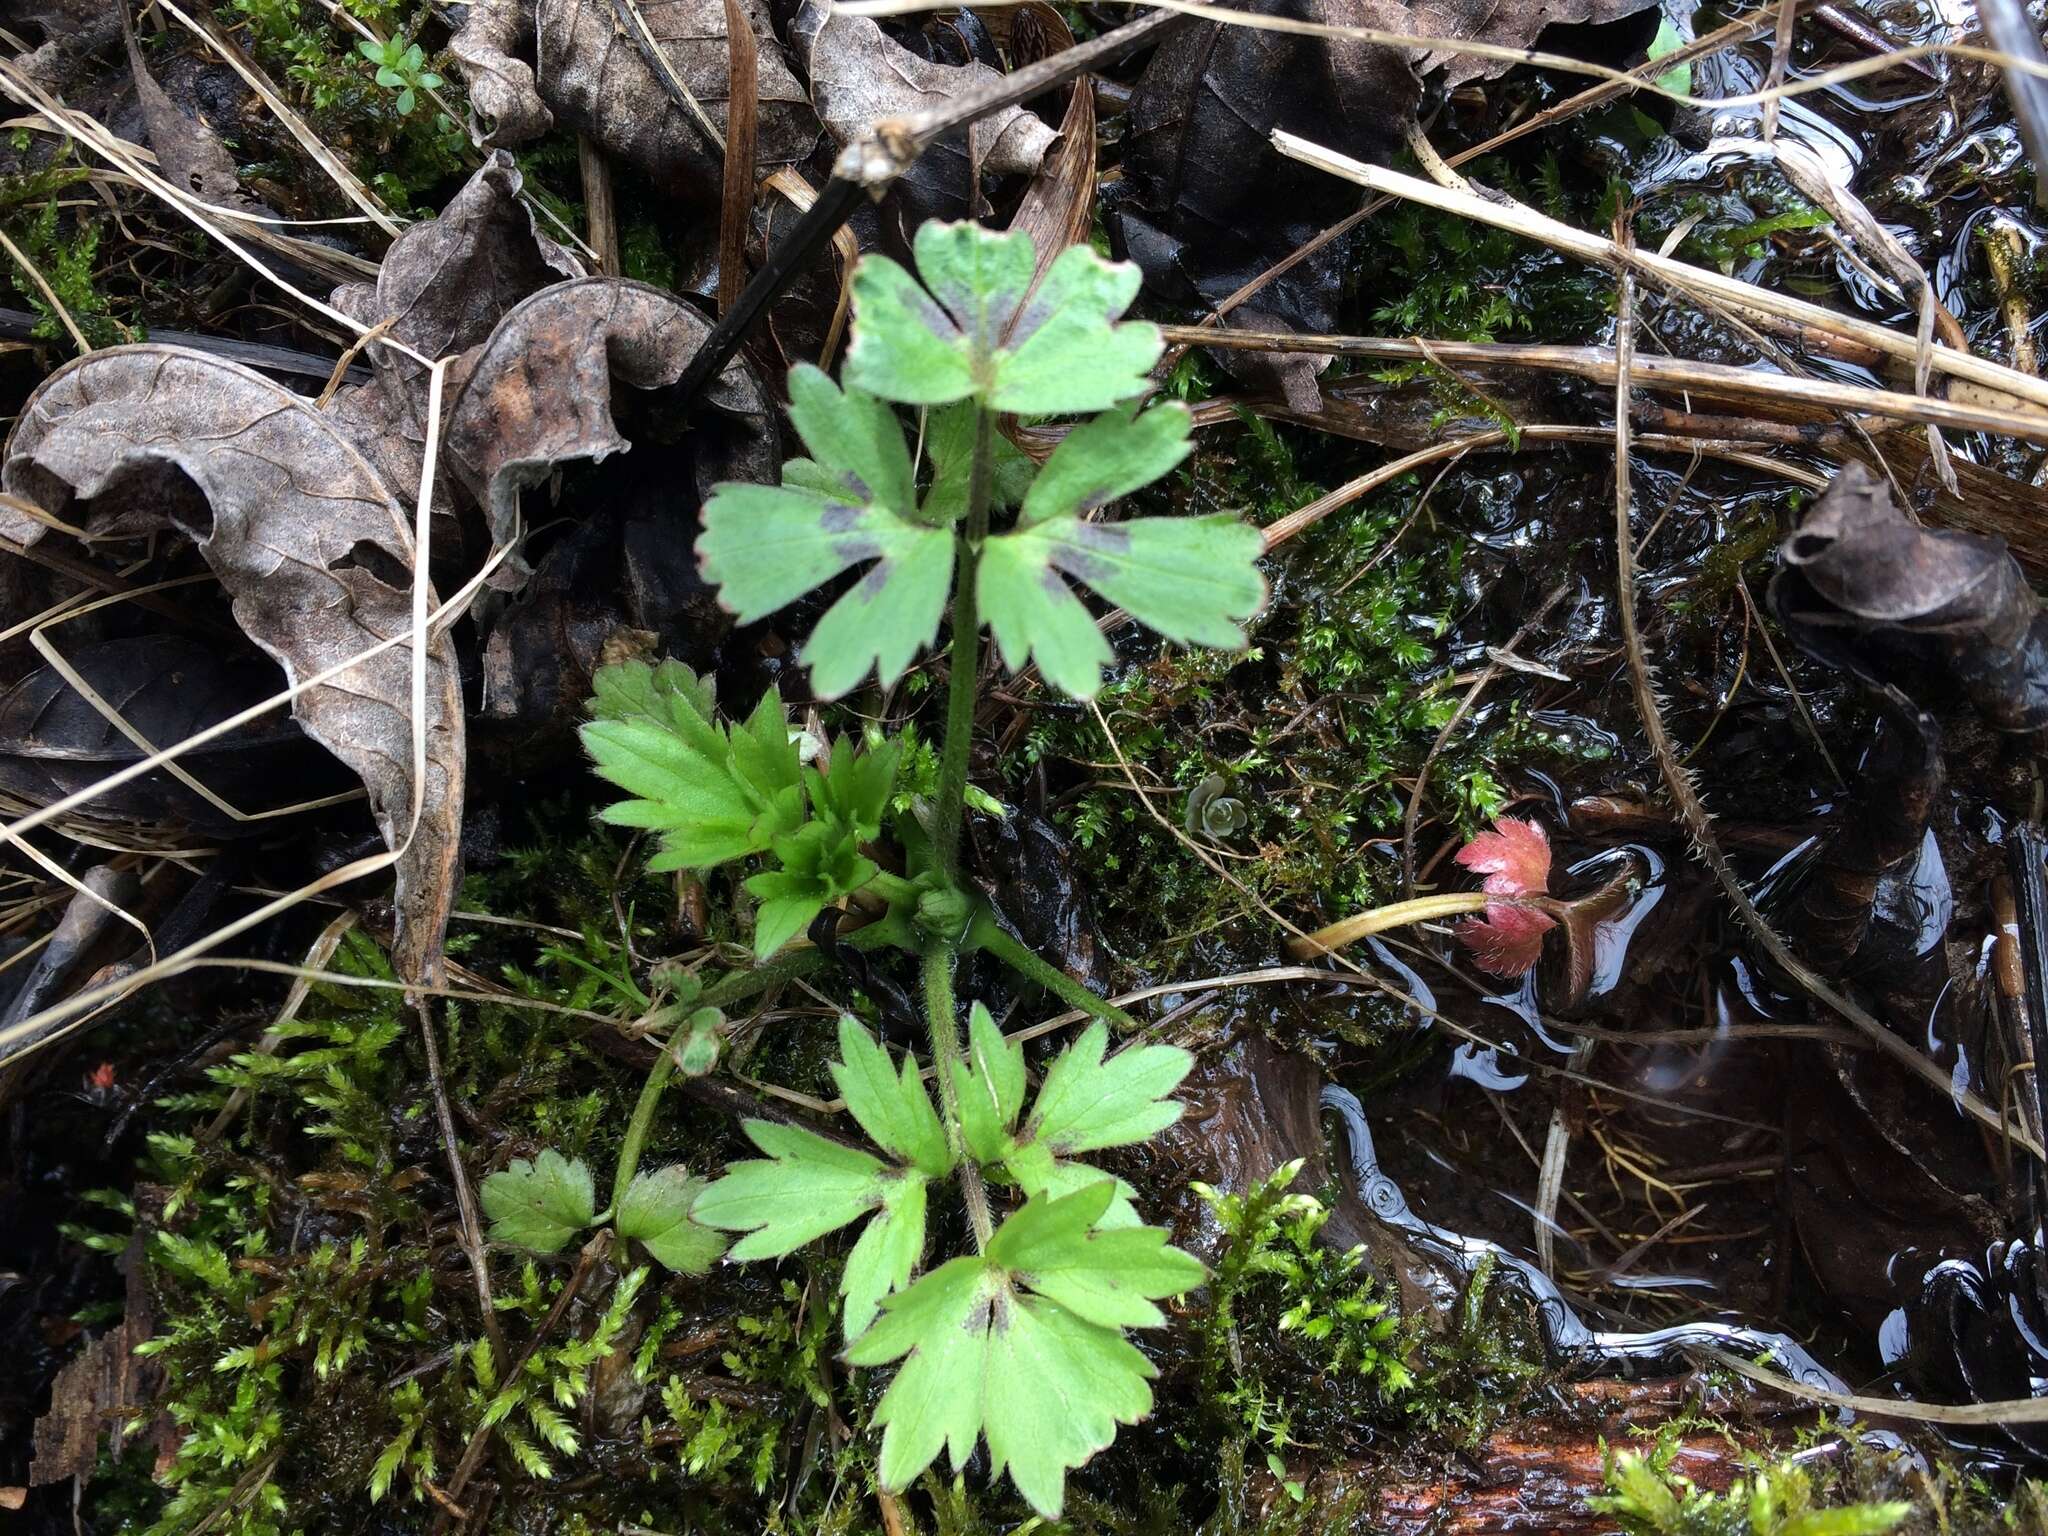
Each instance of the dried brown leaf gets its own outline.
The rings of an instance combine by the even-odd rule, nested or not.
[[[700,313],[671,294],[645,284],[610,278],[586,278],[553,286],[524,301],[508,314],[473,358],[448,416],[447,449],[453,467],[488,510],[494,539],[508,543],[517,532],[519,492],[572,460],[600,461],[631,447],[615,421],[614,384],[652,391],[676,384],[711,328]],[[779,435],[766,396],[742,362],[734,360],[701,396],[691,471],[699,498],[722,480],[772,481],[779,456]]]
[[[472,5],[468,20],[450,44],[477,111],[489,120],[487,143],[512,145],[537,137],[555,120],[594,139],[607,152],[642,169],[668,188],[708,200],[716,197],[722,181],[723,152],[693,112],[677,102],[641,52],[626,0],[510,0]],[[631,0],[667,65],[723,137],[729,85],[729,52],[723,0]],[[740,0],[758,49],[758,170],[764,172],[806,159],[817,143],[817,120],[771,29],[762,0]],[[529,66],[520,55],[531,45],[537,63]]]
[[[530,210],[519,198],[523,180],[508,152],[495,151],[437,217],[414,225],[391,246],[375,281],[336,288],[329,302],[367,327],[386,326],[385,335],[427,358],[445,358],[480,344],[507,312],[530,294],[560,279],[582,276],[582,267],[571,253],[541,233]],[[417,493],[426,439],[427,368],[395,347],[371,347],[372,381],[340,390],[326,408],[365,452],[392,490],[408,499]],[[437,487],[436,505],[451,511],[444,487]]]
[[[376,644],[410,633],[415,550],[407,517],[384,482],[335,422],[263,375],[204,354],[156,344],[109,349],[78,360],[53,374],[30,397],[7,445],[0,486],[104,537],[132,537],[173,527],[190,537],[231,599],[236,623],[297,682],[339,666],[345,671],[297,695],[292,711],[303,728],[363,779],[378,827],[398,857],[396,964],[408,979],[435,975],[457,875],[463,785],[464,725],[455,657],[445,631],[432,640],[426,662],[425,783],[415,786],[411,651],[405,642],[348,665]],[[47,525],[0,506],[0,534],[27,546],[43,538]],[[415,827],[411,810],[416,786],[424,809]]]
[[[1012,219],[1010,228],[1031,234],[1038,256],[1034,281],[1041,279],[1053,260],[1069,246],[1087,241],[1092,227],[1096,187],[1097,124],[1094,92],[1087,76],[1072,81],[1056,144],[1036,170]],[[1013,14],[1013,47],[1020,65],[1073,47],[1072,30],[1057,10],[1040,0],[1030,0]]]
[[[886,35],[873,19],[845,14],[825,0],[806,0],[791,27],[792,46],[803,56],[819,118],[841,144],[862,134],[880,120],[939,109],[1001,80],[996,71],[978,62],[955,65],[920,57]],[[1058,133],[1023,107],[1011,107],[980,120],[972,129],[975,155],[983,169],[998,175],[1035,173]],[[950,146],[940,145],[932,153],[945,154]]]

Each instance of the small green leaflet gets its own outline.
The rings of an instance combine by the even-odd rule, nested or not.
[[[988,540],[981,554],[977,592],[1004,660],[1014,672],[1035,658],[1046,681],[1074,697],[1093,697],[1112,654],[1089,610],[1067,583],[1077,580],[1171,641],[1230,649],[1245,645],[1242,623],[1264,605],[1267,587],[1256,565],[1264,546],[1260,532],[1226,513],[1199,517],[1146,517],[1117,522],[1090,522],[1085,515],[1169,472],[1187,455],[1190,418],[1184,406],[1167,404],[1142,413],[1109,412],[1067,434],[1026,493],[1017,526]]]
[[[945,1449],[958,1470],[985,1436],[994,1475],[1004,1471],[1041,1516],[1056,1520],[1062,1511],[1065,1474],[1113,1441],[1117,1423],[1133,1423],[1151,1409],[1153,1365],[1123,1337],[1120,1323],[1159,1320],[1150,1299],[1181,1293],[1202,1282],[1204,1271],[1192,1258],[1164,1246],[1165,1233],[1148,1229],[1090,1234],[1111,1195],[1107,1181],[1061,1200],[1035,1199],[1007,1219],[983,1255],[954,1259],[884,1302],[882,1317],[846,1351],[855,1365],[879,1365],[908,1356],[881,1400],[875,1419],[885,1427],[879,1474],[888,1488],[903,1489]]]
[[[720,601],[748,623],[780,608],[854,566],[867,565],[865,575],[826,612],[802,650],[818,694],[830,700],[850,691],[873,667],[885,687],[899,679],[919,650],[934,641],[951,586],[955,559],[952,531],[918,515],[911,459],[890,406],[856,388],[842,393],[821,370],[802,364],[790,373],[791,420],[813,457],[788,462],[783,485],[721,484],[706,505],[697,548],[703,575],[720,589]]]
[[[690,1220],[690,1204],[705,1187],[705,1180],[690,1177],[684,1167],[678,1165],[635,1175],[621,1201],[614,1222],[619,1236],[640,1241],[652,1257],[673,1271],[698,1275],[707,1272],[726,1248],[725,1239]]]
[[[932,466],[932,478],[922,503],[926,519],[940,523],[957,523],[966,513],[970,490],[977,410],[969,400],[931,409],[926,415],[923,448]],[[994,457],[992,504],[996,509],[1014,507],[1022,500],[1037,469],[1029,457],[999,431],[992,434]]]
[[[1114,1192],[1097,1226],[1129,1229],[1141,1225],[1128,1184],[1086,1163],[1074,1160],[1071,1154],[1142,1141],[1179,1118],[1183,1107],[1168,1097],[1192,1067],[1192,1056],[1177,1047],[1155,1046],[1130,1047],[1105,1061],[1107,1026],[1095,1022],[1052,1062],[1021,1136],[1015,1129],[1026,1086],[1022,1046],[1005,1040],[982,1005],[970,1009],[968,1059],[956,1072],[963,1135],[968,1151],[985,1166],[998,1169],[1030,1196],[1068,1196],[1099,1183]]]
[[[766,958],[807,928],[813,919],[829,904],[869,883],[879,868],[859,852],[858,844],[840,828],[824,821],[812,821],[774,840],[772,849],[782,868],[748,877],[744,886],[760,903],[756,913],[755,950],[758,957]]]
[[[607,807],[603,818],[613,824],[659,831],[662,851],[648,864],[651,870],[702,869],[767,849],[776,837],[795,830],[803,818],[799,760],[789,737],[780,694],[770,688],[745,724],[729,730],[714,720],[709,689],[678,663],[666,662],[658,669],[637,661],[599,670],[591,709],[595,718],[581,730],[600,775],[635,797]]]
[[[1142,278],[1134,265],[1106,261],[1085,246],[1070,247],[1055,259],[1035,293],[1030,289],[1037,255],[1028,233],[997,234],[972,223],[925,222],[913,241],[918,278],[887,257],[868,256],[853,277],[855,327],[845,369],[850,382],[875,395],[904,404],[939,405],[974,397],[991,409],[1034,414],[1098,411],[1144,391],[1163,345],[1157,327],[1141,323],[1114,324],[1136,296]]]
[[[1011,1133],[1023,1103],[1026,1081],[1025,1063],[1021,1045],[1004,1039],[984,1004],[977,1001],[970,1007],[968,1060],[955,1064],[963,1137],[969,1152],[982,1164],[997,1164],[1014,1150]]]
[[[570,1160],[549,1148],[531,1162],[521,1159],[484,1179],[479,1191],[483,1210],[491,1224],[491,1239],[545,1254],[555,1253],[595,1219],[596,1209],[590,1168],[580,1159]]]
[[[924,1251],[927,1178],[946,1176],[954,1165],[941,1125],[913,1062],[906,1058],[899,1073],[885,1049],[848,1015],[840,1023],[841,1061],[833,1065],[833,1074],[854,1118],[871,1137],[906,1166],[892,1166],[864,1150],[848,1147],[801,1128],[750,1119],[745,1132],[768,1158],[739,1162],[697,1198],[691,1214],[705,1226],[748,1233],[731,1250],[739,1261],[782,1257],[822,1235],[876,1211],[851,1253],[841,1284],[847,1338],[865,1330],[883,1296],[907,1283]]]
[[[944,1177],[954,1165],[941,1124],[912,1057],[905,1055],[899,1073],[886,1050],[849,1015],[841,1015],[839,1027],[840,1062],[833,1063],[830,1070],[850,1113],[879,1147],[930,1177]]]
[[[1104,1060],[1108,1032],[1105,1024],[1096,1020],[1056,1059],[1045,1075],[1026,1128],[1027,1135],[1060,1156],[1143,1141],[1180,1118],[1182,1105],[1167,1098],[1194,1065],[1189,1053],[1177,1047],[1156,1045],[1129,1047]]]

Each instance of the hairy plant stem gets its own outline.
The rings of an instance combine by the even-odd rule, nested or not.
[[[676,1065],[674,1040],[663,1041],[659,1054],[649,1068],[645,1082],[622,1141],[615,1177],[608,1217],[615,1221],[626,1192],[636,1172],[661,1094]]]
[[[954,943],[934,940],[924,952],[922,966],[926,1008],[933,1069],[938,1082],[945,1133],[959,1169],[961,1185],[978,1252],[985,1250],[994,1230],[980,1168],[965,1145],[955,1068],[962,1058],[952,977],[957,952]]]
[[[1003,929],[992,913],[983,907],[975,912],[962,948],[967,952],[987,952],[1016,972],[1050,992],[1070,1006],[1082,1010],[1120,1030],[1135,1030],[1140,1026],[1130,1015],[1093,993]]]
[[[976,583],[980,548],[987,535],[993,483],[994,415],[988,410],[978,410],[966,518],[956,537],[956,572],[952,611],[946,735],[942,754],[933,829],[934,847],[940,869],[949,883],[959,886],[958,856],[964,813],[964,797],[970,759],[980,658],[980,624]]]

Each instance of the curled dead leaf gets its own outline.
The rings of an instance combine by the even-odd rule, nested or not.
[[[722,137],[725,131],[730,61],[723,0],[635,0],[638,21],[608,0],[487,0],[470,6],[468,20],[450,44],[475,109],[486,121],[486,144],[519,144],[540,136],[557,120],[588,136],[610,154],[639,167],[664,186],[704,199],[716,198],[721,182],[723,151],[696,115],[677,103],[642,51],[645,41],[626,32],[643,20],[662,58]],[[740,0],[758,44],[756,168],[763,172],[806,159],[817,143],[817,122],[805,92],[790,69],[760,0]],[[534,50],[534,65],[521,56],[529,46]]]
[[[459,475],[488,510],[494,540],[507,544],[517,536],[519,491],[546,479],[557,465],[576,460],[601,461],[632,446],[618,428],[615,383],[645,392],[676,384],[711,328],[695,309],[661,289],[620,279],[588,278],[554,285],[523,301],[507,314],[471,360],[448,417],[447,451]],[[767,397],[744,363],[735,359],[704,392],[692,431],[691,477],[699,498],[720,480],[772,481],[779,457],[779,436]]]
[[[332,292],[332,305],[366,327],[384,326],[386,335],[424,357],[440,359],[478,345],[519,301],[550,283],[583,275],[575,256],[540,232],[521,196],[522,178],[508,152],[495,151],[437,217],[414,224],[390,247],[374,283],[347,284]],[[408,498],[416,494],[424,457],[428,388],[427,367],[393,346],[369,348],[372,381],[342,388],[325,408],[356,441],[393,491]],[[444,511],[454,510],[445,487],[436,487],[435,504]]]
[[[820,119],[841,145],[867,132],[877,122],[939,109],[1002,78],[986,64],[975,61],[957,65],[922,57],[889,37],[873,19],[846,14],[825,0],[805,0],[790,28],[792,45],[803,59]],[[955,216],[972,211],[966,200],[971,190],[969,156],[984,171],[999,175],[1036,173],[1059,134],[1024,107],[1013,106],[980,120],[969,134],[956,135],[928,150],[906,179],[930,216]]]
[[[337,424],[276,383],[240,365],[185,349],[141,344],[95,352],[53,373],[29,398],[7,444],[0,487],[82,525],[96,537],[136,537],[173,528],[190,537],[229,596],[237,624],[297,682],[340,669],[297,695],[292,709],[302,728],[362,778],[380,832],[397,853],[398,968],[408,979],[434,976],[456,882],[463,787],[464,723],[456,662],[444,630],[431,638],[425,663],[424,780],[416,778],[410,641],[415,551],[407,517],[379,475]],[[0,534],[27,546],[43,539],[47,525],[0,506]]]

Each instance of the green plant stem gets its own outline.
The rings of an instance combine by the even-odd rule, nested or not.
[[[780,983],[815,974],[826,966],[826,953],[812,946],[787,950],[747,970],[732,972],[704,990],[691,1006],[727,1009]],[[892,916],[885,916],[837,939],[838,944],[864,952],[890,946],[917,952],[917,947],[907,924]]]
[[[953,981],[955,951],[950,944],[934,943],[924,952],[922,969],[933,1070],[938,1080],[945,1132],[959,1169],[963,1195],[979,1252],[985,1250],[994,1230],[980,1169],[964,1144],[956,1069],[962,1058],[956,1015]]]
[[[662,1042],[659,1054],[650,1068],[621,1145],[608,1217],[615,1220],[626,1192],[636,1172],[662,1091],[676,1064],[672,1039]]]
[[[946,735],[941,758],[933,834],[934,849],[940,870],[956,887],[959,882],[958,858],[972,740],[981,649],[977,577],[980,548],[987,535],[993,485],[994,417],[991,411],[978,409],[966,518],[956,537],[956,573],[952,607]]]
[[[975,912],[966,937],[965,950],[987,952],[1015,971],[1067,1003],[1124,1031],[1138,1029],[1138,1022],[1121,1009],[1099,997],[1004,930],[992,914],[984,908]]]

